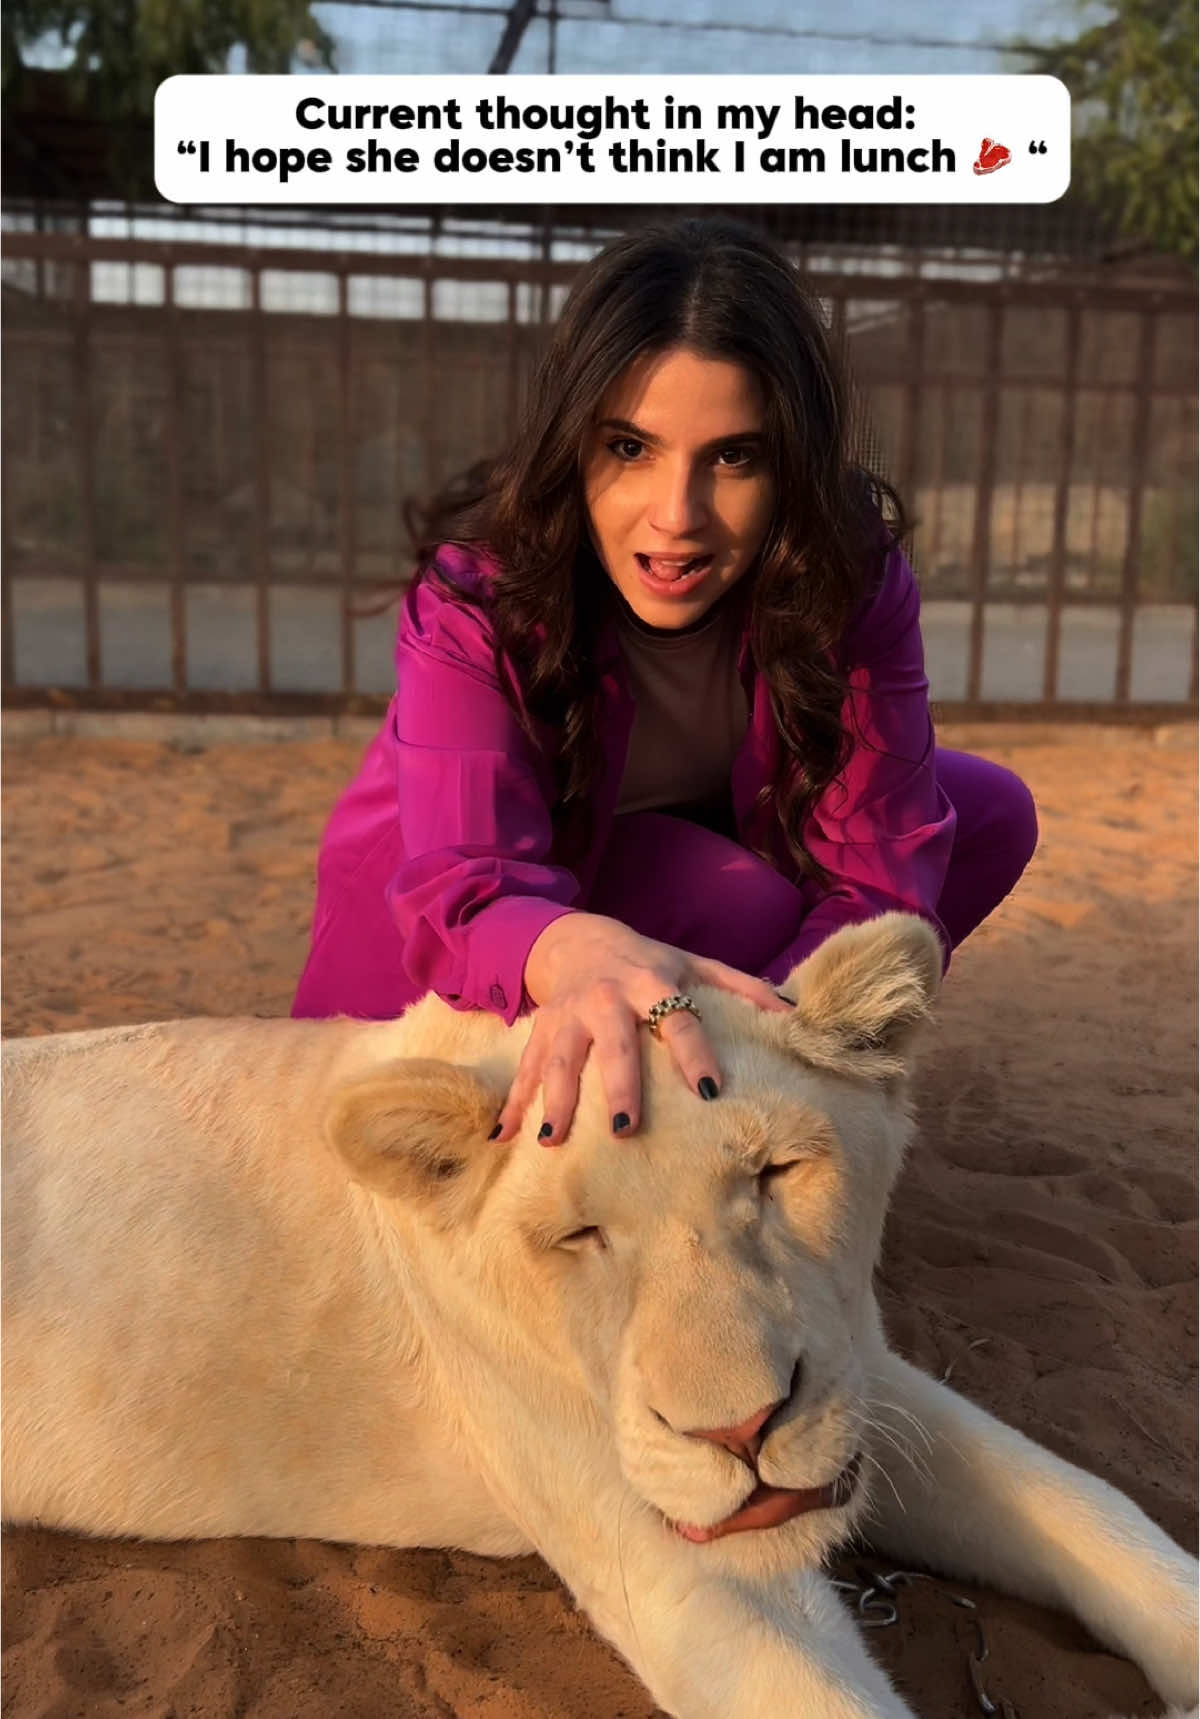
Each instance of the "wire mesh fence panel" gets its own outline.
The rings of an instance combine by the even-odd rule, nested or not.
[[[410,571],[418,504],[512,436],[536,364],[578,265],[608,235],[535,224],[442,242],[396,225],[385,243],[348,242],[332,214],[320,245],[310,228],[275,244],[264,228],[223,237],[121,238],[11,231],[3,267],[6,340],[4,630],[5,698],[30,703],[56,692],[78,701],[337,709],[378,702],[389,690],[396,601]],[[852,369],[857,454],[899,486],[915,521],[913,554],[923,586],[931,681],[938,700],[960,708],[1186,710],[1193,693],[1197,561],[1194,293],[1184,284],[1086,280],[1068,267],[1015,274],[1004,258],[897,244],[850,249],[812,242],[801,247],[824,316]]]

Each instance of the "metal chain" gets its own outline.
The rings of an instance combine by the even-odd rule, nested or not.
[[[854,1603],[862,1629],[888,1628],[898,1621],[899,1613],[896,1601],[901,1587],[917,1582],[933,1583],[935,1579],[922,1572],[897,1570],[883,1576],[860,1565],[858,1569],[859,1581],[834,1580],[832,1585]],[[975,1649],[968,1654],[967,1669],[979,1710],[988,1719],[1019,1719],[1017,1709],[1007,1697],[992,1698],[985,1683],[983,1668],[990,1655],[983,1624],[974,1601],[965,1596],[939,1587],[939,1591],[954,1605],[972,1613],[976,1636]]]

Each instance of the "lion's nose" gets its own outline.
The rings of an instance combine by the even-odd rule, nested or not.
[[[692,1429],[690,1436],[704,1439],[722,1446],[753,1467],[763,1441],[763,1428],[775,1413],[791,1399],[797,1385],[802,1363],[797,1362],[786,1394],[758,1411],[739,1425],[712,1429]]]

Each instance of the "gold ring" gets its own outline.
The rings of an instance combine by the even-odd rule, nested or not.
[[[657,1002],[650,1008],[646,1021],[652,1036],[659,1040],[661,1023],[669,1015],[680,1010],[690,1012],[698,1021],[702,1019],[701,1013],[693,999],[685,994],[677,993],[666,997]]]

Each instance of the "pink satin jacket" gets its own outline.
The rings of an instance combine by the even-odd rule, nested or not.
[[[424,580],[406,598],[397,640],[397,694],[357,776],[334,808],[320,851],[312,948],[293,1011],[309,1017],[340,1013],[387,1019],[431,989],[459,1008],[488,1008],[511,1022],[529,1003],[522,978],[529,949],[546,925],[572,908],[585,908],[614,815],[634,714],[615,627],[598,640],[601,693],[599,721],[605,764],[592,798],[592,837],[585,851],[570,851],[552,824],[551,735],[531,744],[498,686],[486,614],[454,601],[436,581]],[[899,908],[929,918],[949,945],[934,911],[949,864],[956,814],[937,784],[915,578],[898,549],[888,556],[880,586],[858,613],[846,637],[851,687],[845,719],[856,741],[843,776],[820,799],[806,833],[807,847],[830,876],[825,889],[797,877],[769,806],[756,805],[760,788],[773,780],[781,746],[764,679],[756,673],[744,638],[739,665],[751,710],[749,727],[733,769],[732,793],[740,840],[769,850],[780,872],[808,892],[812,904],[796,934],[763,973],[775,983],[836,928]],[[488,579],[487,561],[464,550],[446,547],[438,559],[459,582]]]

